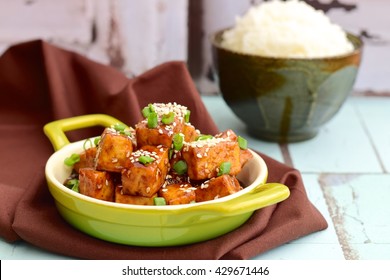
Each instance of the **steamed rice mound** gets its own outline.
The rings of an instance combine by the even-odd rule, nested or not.
[[[342,55],[352,51],[354,46],[348,41],[346,34],[341,27],[335,24],[331,23],[329,18],[320,10],[316,10],[312,7],[304,2],[295,0],[285,1],[273,0],[253,7],[242,17],[237,17],[235,26],[232,29],[225,31],[223,35],[222,46],[235,51],[250,54],[272,57],[295,58],[318,58]]]

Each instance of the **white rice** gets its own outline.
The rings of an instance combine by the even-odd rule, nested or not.
[[[320,10],[315,10],[313,7],[302,1],[294,0],[284,1],[274,0],[251,7],[244,16],[236,18],[236,23],[233,28],[224,32],[222,43],[223,47],[239,52],[272,57],[299,58],[317,58],[341,55],[352,51],[354,46],[350,43],[341,27],[331,22],[329,18]]]

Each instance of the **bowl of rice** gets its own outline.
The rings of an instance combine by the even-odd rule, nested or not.
[[[220,91],[225,101],[236,115],[246,124],[249,133],[260,139],[277,142],[295,142],[310,139],[317,135],[321,126],[327,122],[337,113],[352,90],[356,79],[361,59],[363,43],[357,36],[345,31],[339,26],[331,22],[325,14],[302,1],[294,0],[285,1],[273,0],[251,7],[244,16],[237,18],[235,26],[216,32],[211,38],[214,67]]]

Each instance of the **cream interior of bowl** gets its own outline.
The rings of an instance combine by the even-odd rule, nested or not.
[[[78,199],[92,202],[98,204],[114,207],[136,209],[146,209],[151,208],[156,209],[160,208],[166,210],[167,208],[174,209],[193,207],[200,204],[219,203],[229,200],[248,192],[255,187],[266,182],[268,173],[267,167],[263,159],[256,153],[252,151],[253,157],[244,167],[237,177],[246,187],[241,191],[236,193],[216,200],[203,202],[194,204],[173,205],[165,206],[149,206],[124,204],[112,202],[108,202],[89,197],[75,192],[63,185],[63,183],[70,174],[71,172],[71,168],[64,165],[64,159],[68,157],[73,153],[79,153],[83,151],[84,140],[76,142],[67,145],[53,154],[49,159],[46,165],[46,169],[45,169],[47,180],[55,185],[61,191],[71,195]]]

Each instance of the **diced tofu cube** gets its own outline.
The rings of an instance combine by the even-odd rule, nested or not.
[[[174,134],[183,132],[183,130],[187,130],[188,137],[192,137],[193,133],[190,127],[185,127],[185,117],[187,113],[187,107],[174,103],[154,103],[144,108],[151,112],[153,111],[157,116],[157,127],[153,128],[149,128],[147,117],[136,125],[136,130],[137,144],[139,148],[146,145],[153,145],[155,146],[162,145],[166,147],[170,147],[172,143],[172,138]],[[170,115],[173,119],[165,119],[165,117]]]
[[[237,141],[237,136],[233,130],[230,129],[226,130],[214,136],[217,138],[223,138],[228,139],[232,141]]]
[[[80,161],[74,164],[73,169],[78,173],[80,168],[84,168],[88,167],[93,168],[95,167],[95,161],[97,150],[96,146],[85,150],[81,153],[80,154]]]
[[[221,175],[223,176],[216,177],[206,181],[204,183],[197,187],[196,191],[196,202],[199,202],[213,200],[219,198],[236,193],[242,189],[236,177],[228,175]]]
[[[182,133],[184,134],[184,140],[187,142],[191,142],[196,140],[196,139],[200,134],[198,130],[191,124],[189,123],[185,123],[183,127]]]
[[[240,149],[237,142],[222,138],[213,138],[211,139],[201,140],[185,143],[182,151],[182,155],[188,166],[188,176],[193,180],[203,180],[218,176],[219,166],[224,162],[230,162],[231,165],[229,175],[236,175],[241,171],[240,154]]]
[[[133,150],[133,141],[132,137],[122,134],[111,128],[106,128],[102,135],[101,139],[98,146],[96,158],[96,169],[114,172],[120,172],[125,167],[125,163],[127,162],[129,157]]]
[[[108,201],[114,201],[114,184],[112,180],[109,172],[103,171],[98,171],[91,168],[79,168],[79,193],[98,199]]]
[[[228,139],[232,141],[238,141],[238,137],[233,130],[229,129],[228,129],[215,136],[215,137],[219,138],[223,138]],[[245,149],[240,149],[240,157],[241,167],[243,167],[249,160],[253,158],[253,156],[251,152],[249,150]]]
[[[154,205],[154,198],[157,197],[157,194],[151,197],[137,196],[129,195],[125,195],[122,190],[122,186],[117,186],[115,190],[115,202],[118,203],[128,204],[143,205]]]
[[[136,131],[137,143],[138,147],[142,147],[147,145],[151,145],[155,146],[162,145],[166,147],[171,147],[173,135],[180,132],[182,128],[182,124],[175,120],[174,124],[166,125],[160,124],[155,128],[149,128],[147,125],[147,121],[144,120],[136,125]]]
[[[122,190],[124,194],[140,196],[151,197],[160,189],[164,182],[169,169],[168,148],[161,146],[145,146],[140,149],[132,153],[129,159],[128,167],[122,171]],[[141,161],[146,158],[144,157],[153,159],[148,163],[142,163]]]
[[[192,202],[195,202],[195,190],[197,189],[190,184],[188,183],[185,184],[174,184],[168,185],[163,188],[160,189],[158,193],[160,197],[163,197],[168,205],[188,204]]]

